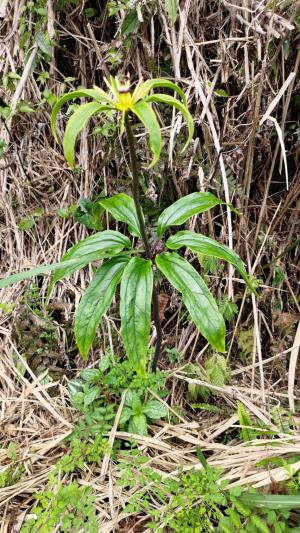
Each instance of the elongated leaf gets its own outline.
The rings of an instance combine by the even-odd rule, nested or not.
[[[17,273],[10,276],[6,278],[0,280],[0,289],[4,288],[11,285],[29,278],[57,270],[61,270],[62,266],[61,262],[48,265],[44,265],[28,270]],[[71,268],[75,267],[75,271],[78,263],[77,259],[66,261],[65,266]]]
[[[64,140],[63,144],[64,148],[64,154],[68,163],[72,168],[74,165],[74,157],[75,145],[77,137],[81,130],[84,128],[88,121],[94,114],[103,112],[108,110],[112,110],[110,106],[99,105],[99,102],[91,102],[86,104],[81,105],[72,115],[67,124],[64,136]]]
[[[149,94],[150,91],[156,88],[166,88],[171,90],[177,93],[180,97],[184,105],[187,104],[185,95],[181,88],[178,85],[171,81],[163,78],[152,79],[148,80],[143,83],[138,85],[134,91],[133,95],[136,100],[142,99]]]
[[[232,264],[239,272],[251,290],[252,290],[252,285],[243,262],[237,254],[227,246],[219,243],[215,240],[201,234],[198,234],[191,231],[181,231],[168,238],[166,245],[169,249],[176,250],[184,246],[190,249],[194,252],[224,260]]]
[[[259,507],[267,509],[276,510],[274,509],[289,510],[300,509],[300,495],[288,495],[266,494],[249,494],[242,494],[239,498],[242,502],[252,507]]]
[[[134,8],[127,12],[121,26],[121,35],[125,37],[128,37],[138,29],[140,25],[140,22],[136,8]]]
[[[94,234],[84,239],[69,249],[62,259],[61,268],[56,271],[53,277],[52,285],[64,277],[70,276],[74,272],[82,268],[92,261],[103,258],[108,255],[112,256],[118,253],[125,248],[129,248],[131,245],[130,241],[127,237],[116,231],[112,230],[108,230]],[[70,260],[76,260],[76,262],[70,264]]]
[[[170,19],[173,24],[175,23],[177,17],[177,13],[179,2],[179,0],[165,0],[165,4],[168,15]]]
[[[53,134],[58,143],[58,140],[56,130],[56,119],[58,114],[60,110],[66,102],[82,97],[86,97],[91,98],[98,101],[100,106],[101,102],[105,102],[113,105],[113,100],[103,91],[99,87],[95,87],[92,89],[82,89],[76,90],[64,95],[60,98],[56,102],[52,109],[50,123]]]
[[[159,237],[172,225],[181,225],[192,216],[204,212],[213,207],[225,203],[209,192],[195,192],[179,199],[161,213],[158,220],[157,233]]]
[[[161,131],[155,114],[150,104],[143,101],[139,101],[138,103],[134,105],[131,109],[137,116],[144,125],[149,132],[149,140],[150,148],[154,156],[152,161],[148,168],[150,168],[154,166],[159,158],[162,146]]]
[[[82,297],[75,316],[75,337],[77,345],[84,360],[86,360],[87,355],[95,337],[97,328],[101,320],[103,315],[109,307],[113,298],[117,284],[119,283],[124,269],[129,260],[127,256],[118,255],[105,263],[96,271],[90,284]]]
[[[121,333],[128,357],[133,368],[142,376],[146,376],[146,368],[148,345],[150,329],[151,307],[151,303],[153,287],[153,274],[151,266],[151,261],[137,257],[131,259],[124,271],[121,282],[120,301],[121,329]]]
[[[192,117],[187,108],[187,107],[178,100],[172,96],[163,94],[155,94],[147,97],[145,100],[147,102],[166,103],[164,104],[170,105],[174,107],[181,112],[187,123],[189,132],[188,139],[182,151],[183,153],[187,147],[193,137],[194,131],[194,123]]]
[[[204,281],[192,265],[176,253],[162,253],[156,257],[157,266],[170,282],[182,295],[182,299],[190,314],[193,321],[198,329],[211,345],[219,351],[225,352],[225,324],[222,316],[219,312],[215,301]]]
[[[137,215],[135,206],[134,201],[131,197],[124,193],[120,193],[108,199],[100,199],[99,204],[104,208],[118,221],[124,222],[128,224],[129,231],[133,235],[141,237]]]

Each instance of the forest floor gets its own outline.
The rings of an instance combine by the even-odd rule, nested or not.
[[[143,130],[137,130],[144,210],[150,221],[174,200],[196,191],[209,191],[234,205],[241,215],[219,208],[192,219],[187,226],[233,246],[259,282],[258,295],[251,295],[238,275],[221,262],[195,258],[218,303],[227,325],[225,357],[218,355],[204,341],[181,304],[180,297],[165,280],[160,283],[160,310],[163,328],[163,350],[157,374],[137,379],[126,360],[121,340],[117,297],[103,320],[86,368],[75,345],[73,330],[74,310],[93,273],[89,267],[57,284],[47,305],[46,298],[49,276],[40,276],[1,290],[0,317],[1,352],[0,365],[0,532],[112,531],[225,531],[218,523],[227,516],[232,531],[300,531],[299,500],[272,513],[267,503],[262,511],[253,509],[247,486],[262,494],[297,496],[300,486],[300,377],[298,361],[300,342],[300,227],[300,126],[299,65],[300,1],[209,0],[153,1],[112,0],[105,3],[81,0],[2,0],[0,7],[0,127],[0,181],[1,277],[38,265],[57,262],[70,246],[92,233],[95,223],[94,208],[100,196],[130,191],[125,145],[114,121],[93,122],[81,133],[74,172],[66,165],[61,145],[55,142],[49,124],[51,107],[58,95],[78,87],[104,86],[103,76],[129,76],[132,82],[157,77],[174,79],[186,94],[195,125],[195,137],[186,154],[180,155],[185,133],[184,122],[179,114],[160,107],[159,115],[164,141],[163,157],[153,169],[146,169],[151,156]],[[128,390],[133,390],[143,402],[159,401],[168,415],[148,424],[148,435],[131,434],[120,421]],[[59,139],[72,108],[70,104],[59,116]],[[116,224],[106,216],[100,222],[105,229],[116,229]],[[148,358],[152,356],[156,333],[153,328]],[[247,496],[243,501],[237,487],[243,487]]]

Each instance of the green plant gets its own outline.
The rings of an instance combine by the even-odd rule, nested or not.
[[[65,131],[63,144],[65,156],[70,166],[74,167],[74,155],[77,136],[92,116],[115,113],[120,121],[120,133],[126,132],[130,155],[133,198],[124,193],[99,200],[100,206],[105,209],[118,221],[126,223],[132,236],[142,239],[144,249],[134,248],[129,238],[117,231],[109,230],[96,233],[81,241],[67,251],[60,263],[41,267],[14,275],[0,282],[0,287],[49,271],[55,271],[51,286],[61,279],[84,267],[89,263],[100,259],[104,260],[102,266],[96,270],[92,281],[80,301],[75,318],[75,334],[77,345],[85,361],[102,317],[110,305],[117,287],[121,283],[120,297],[121,333],[126,352],[133,368],[142,376],[146,377],[148,345],[151,316],[151,299],[153,303],[153,314],[157,335],[156,348],[151,369],[156,372],[162,337],[157,294],[153,286],[153,269],[157,268],[180,293],[192,319],[201,333],[214,348],[221,352],[225,352],[225,323],[216,303],[203,279],[190,263],[174,251],[184,247],[196,253],[225,260],[235,266],[252,291],[253,286],[242,261],[234,251],[210,238],[190,231],[180,231],[166,240],[166,248],[172,251],[157,253],[163,246],[162,237],[171,226],[182,225],[192,216],[224,203],[209,192],[195,192],[178,200],[162,212],[157,220],[156,241],[151,247],[149,240],[139,196],[139,174],[134,137],[130,117],[135,117],[148,129],[153,159],[149,168],[157,163],[162,149],[161,131],[152,104],[164,103],[173,107],[183,114],[188,126],[189,136],[185,148],[192,138],[194,129],[192,118],[187,108],[186,98],[182,90],[173,82],[163,79],[155,79],[138,83],[132,93],[127,82],[122,85],[117,78],[111,78],[110,83],[106,82],[110,91],[109,95],[98,87],[76,90],[62,96],[53,107],[51,118],[51,127],[57,140],[55,124],[59,111],[66,102],[82,97],[92,98],[91,102],[79,105],[69,119]],[[165,94],[149,93],[159,87],[171,90],[181,99]]]
[[[47,0],[36,0],[34,1],[28,1],[23,7],[21,11],[21,15],[19,19],[20,47],[24,49],[27,54],[29,51],[34,43],[38,48],[37,54],[39,59],[50,63],[53,45],[53,42],[49,36],[47,30]]]
[[[73,482],[65,486],[56,479],[58,478],[52,478],[52,483],[49,489],[39,494],[34,494],[38,503],[33,510],[35,517],[25,522],[21,529],[21,533],[48,533],[55,530],[59,527],[59,531],[66,532],[70,532],[85,531],[89,533],[98,533],[99,527],[94,504],[95,498],[90,487],[86,486],[79,486],[77,482]]]
[[[65,453],[56,464],[56,470],[58,473],[69,474],[79,470],[84,471],[85,467],[85,464],[98,463],[102,460],[104,455],[111,452],[107,438],[103,438],[101,434],[96,436],[91,440],[87,440],[86,431],[80,435],[81,438],[77,437],[76,434],[70,436],[70,447],[68,453]]]
[[[167,408],[163,404],[157,400],[151,400],[143,402],[138,394],[133,391],[128,391],[126,395],[125,404],[121,414],[120,423],[121,427],[128,423],[128,431],[135,434],[143,435],[147,435],[147,430],[148,420],[151,422],[166,416],[168,412]]]
[[[144,379],[134,372],[128,360],[121,362],[109,353],[103,359],[97,368],[86,369],[81,372],[80,377],[69,382],[69,391],[72,403],[77,410],[85,416],[79,420],[73,434],[75,438],[83,439],[87,433],[95,437],[103,436],[111,429],[123,391],[128,390],[120,423],[134,433],[145,434],[148,422],[166,416],[167,412],[163,404],[155,400],[148,400],[149,390],[153,391],[158,397],[163,397],[168,393],[165,389],[166,373],[160,372],[150,374]],[[133,417],[143,415],[138,419]]]
[[[228,489],[229,480],[221,479],[222,470],[209,467],[201,451],[199,455],[203,468],[179,473],[176,477],[172,476],[163,476],[149,465],[146,457],[138,455],[136,450],[122,454],[124,461],[120,463],[122,475],[117,484],[130,488],[131,492],[130,502],[125,506],[125,512],[132,513],[145,513],[153,519],[147,526],[158,533],[162,533],[168,528],[179,533],[193,531],[197,533],[213,531],[228,533],[238,532],[243,533],[275,532],[280,533],[291,531],[288,524],[291,509],[299,507],[300,503],[300,497],[270,495],[260,494],[252,488],[246,489],[239,487]]]
[[[236,314],[237,316],[238,312],[238,307],[236,303],[232,301],[226,296],[225,295],[222,299],[218,299],[217,302],[220,313],[224,316],[224,320],[230,321],[229,322],[233,320]]]
[[[189,375],[206,382],[217,387],[223,387],[226,383],[230,382],[231,375],[228,367],[226,358],[219,354],[214,354],[205,361],[204,368],[194,364],[190,364],[186,369]],[[188,388],[189,394],[192,400],[196,400],[200,397],[206,402],[211,394],[214,395],[218,394],[214,390],[197,383],[189,383]]]
[[[0,471],[0,488],[11,486],[18,482],[22,477],[25,472],[25,468],[23,464],[18,464],[20,465],[12,465],[7,467]]]

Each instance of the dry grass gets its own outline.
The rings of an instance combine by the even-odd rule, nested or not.
[[[160,169],[163,176],[168,176],[168,183],[161,183],[158,170],[145,177],[162,203],[196,190],[214,190],[241,209],[242,216],[233,218],[229,209],[213,219],[209,214],[203,220],[203,229],[233,247],[247,262],[250,271],[263,281],[260,297],[247,298],[244,286],[231,269],[210,280],[216,296],[226,293],[237,298],[241,312],[227,334],[230,341],[229,359],[233,375],[231,385],[219,388],[203,383],[218,392],[220,404],[235,409],[237,400],[243,402],[255,420],[273,427],[272,407],[280,405],[294,410],[300,399],[298,366],[299,340],[299,265],[299,212],[300,208],[299,109],[299,35],[296,18],[300,10],[300,2],[275,2],[278,8],[271,9],[272,2],[247,0],[189,0],[181,2],[180,13],[175,27],[170,24],[162,2],[138,2],[144,21],[125,50],[119,32],[125,13],[121,9],[113,20],[106,14],[88,24],[84,16],[84,2],[67,7],[68,19],[53,10],[53,2],[48,0],[48,32],[53,37],[53,26],[57,28],[56,40],[59,44],[48,65],[41,61],[31,68],[38,56],[38,46],[33,46],[27,55],[20,46],[19,23],[25,1],[6,0],[0,6],[0,66],[2,78],[15,71],[21,75],[14,88],[3,89],[3,97],[15,110],[22,99],[36,106],[41,102],[43,88],[36,77],[43,69],[50,72],[49,85],[57,94],[65,76],[77,77],[69,86],[99,84],[106,69],[122,74],[129,72],[135,79],[171,74],[186,92],[196,122],[197,138],[184,160],[176,155],[176,142],[183,125],[180,117],[161,117],[165,135],[169,140]],[[91,135],[92,127],[82,134],[78,152],[79,173],[75,175],[67,167],[60,147],[55,144],[49,130],[49,107],[45,106],[29,116],[18,112],[2,129],[0,137],[10,145],[0,164],[1,269],[4,274],[59,259],[69,246],[86,235],[87,230],[77,223],[57,217],[56,210],[78,202],[79,198],[129,188],[124,160],[117,136],[106,141]],[[24,463],[25,473],[17,484],[0,489],[1,533],[18,531],[32,505],[32,495],[45,489],[48,474],[63,453],[62,442],[72,429],[78,415],[69,405],[67,390],[68,358],[74,375],[81,365],[78,355],[68,351],[70,340],[65,326],[71,322],[75,306],[92,273],[87,271],[61,283],[52,297],[61,304],[64,318],[55,322],[59,340],[61,379],[44,385],[26,360],[13,331],[28,282],[3,291],[1,302],[14,303],[14,312],[0,315],[1,350],[0,371],[1,423],[1,468]],[[238,417],[225,411],[224,415],[189,411],[176,423],[153,426],[149,438],[135,436],[142,454],[148,455],[152,466],[163,474],[177,475],[179,464],[186,469],[199,467],[196,451],[197,446],[206,452],[211,465],[222,467],[224,476],[234,484],[251,485],[264,488],[287,477],[286,468],[257,468],[260,459],[300,454],[299,418],[294,416],[294,429],[275,440],[261,437],[259,447],[235,439],[225,444],[221,440],[238,426]],[[132,494],[117,487],[114,481],[119,477],[118,461],[112,462],[107,455],[102,465],[87,467],[79,483],[93,486],[103,532],[130,531],[118,525],[124,517],[123,509]],[[203,361],[207,352],[193,326],[180,322],[180,306],[172,294],[173,308],[167,308],[165,324],[165,346],[176,346],[188,361]],[[90,360],[100,359],[107,346],[119,351],[118,320],[113,313],[105,319],[99,335],[99,347]],[[174,370],[170,384],[169,407],[185,406],[186,384],[191,381],[183,368]],[[253,328],[252,359],[241,364],[237,344],[240,330]],[[18,223],[41,205],[45,212],[29,232],[20,231]],[[107,57],[112,46],[124,56],[119,68],[111,69]],[[286,276],[274,287],[274,259]],[[8,454],[9,442],[18,446],[18,458],[13,464]],[[118,430],[116,422],[109,439],[128,439],[127,434]],[[140,526],[134,519],[131,531],[146,530],[142,521]],[[147,151],[143,135],[140,139],[141,157]],[[46,293],[47,279],[38,282],[42,294]],[[217,96],[220,89],[227,92],[227,97]],[[195,219],[191,222],[197,230],[201,223]]]

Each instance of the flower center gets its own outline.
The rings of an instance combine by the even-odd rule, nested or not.
[[[120,92],[117,99],[116,104],[115,104],[117,109],[124,111],[130,110],[129,109],[132,107],[133,103],[133,98],[131,93],[129,92]]]

